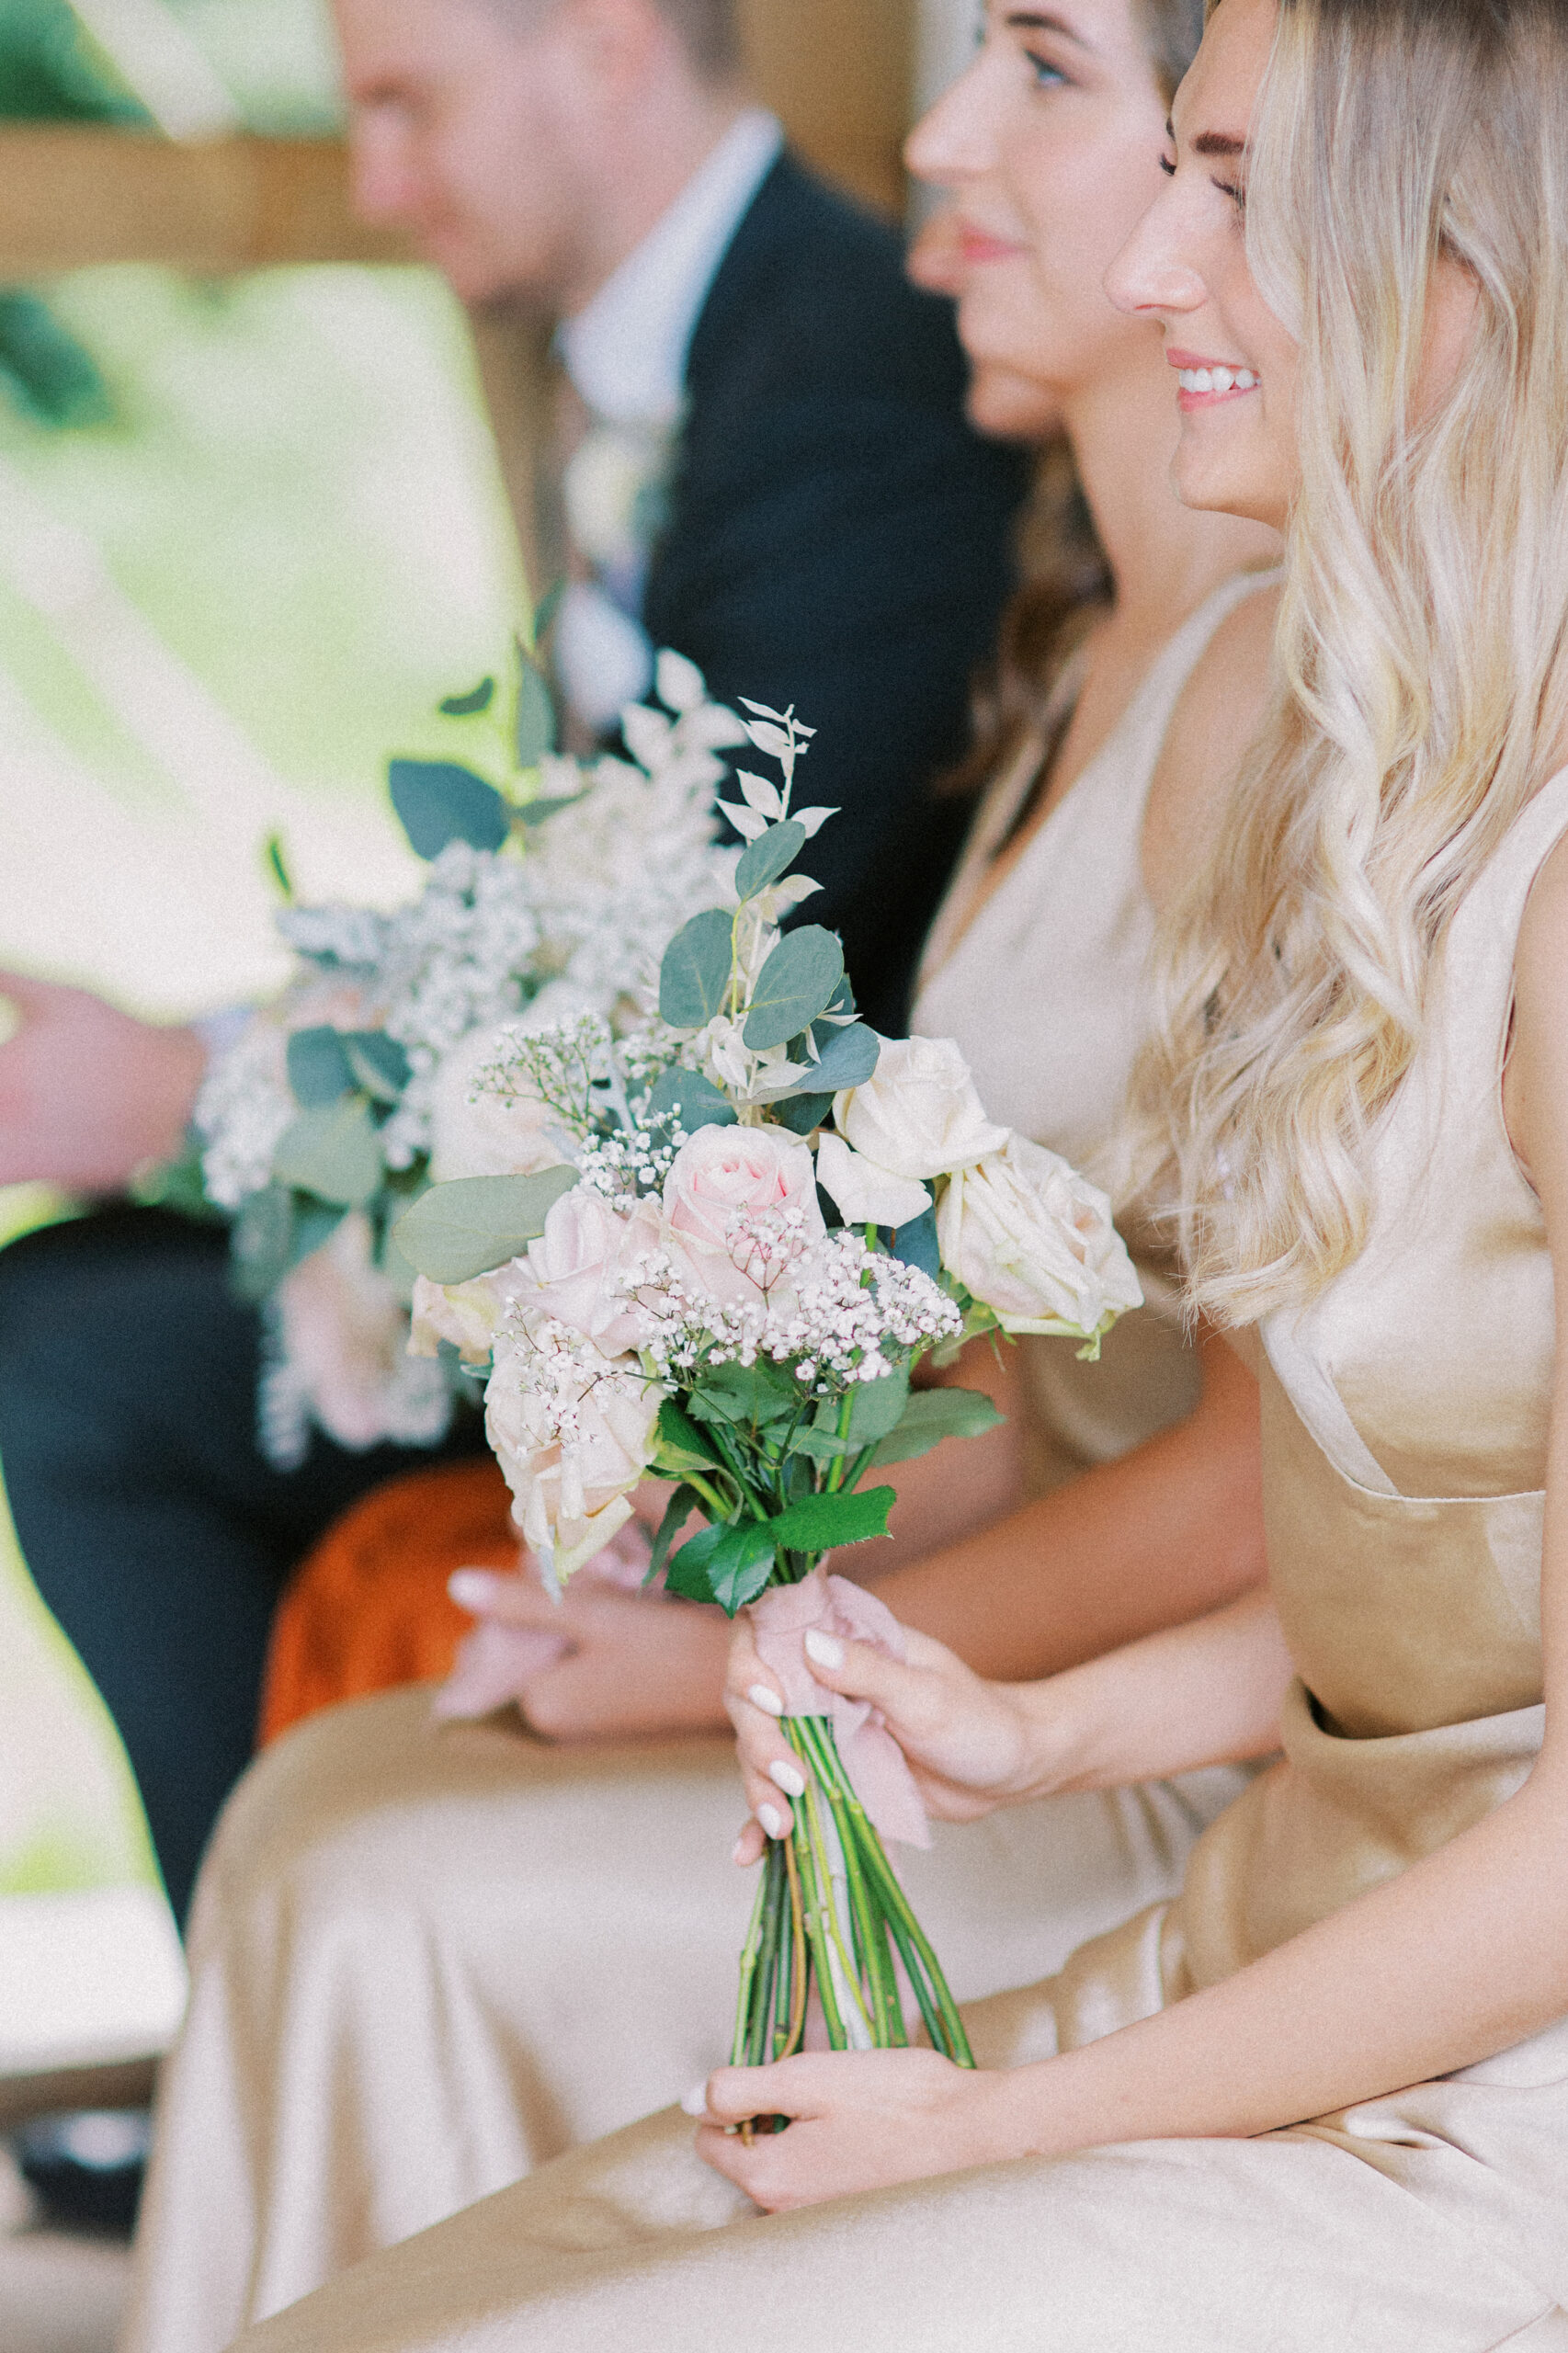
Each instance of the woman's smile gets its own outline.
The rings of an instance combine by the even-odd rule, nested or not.
[[[1182,349],[1167,349],[1166,363],[1178,371],[1178,406],[1184,412],[1213,406],[1223,401],[1232,401],[1257,390],[1260,380],[1256,370],[1240,362],[1211,359]]]

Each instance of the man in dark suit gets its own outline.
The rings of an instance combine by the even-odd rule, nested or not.
[[[931,774],[962,747],[969,676],[991,642],[1009,579],[1009,524],[1025,485],[1017,460],[974,439],[962,421],[963,369],[948,306],[905,285],[897,239],[802,170],[739,85],[733,0],[338,0],[362,210],[402,224],[468,301],[517,299],[558,324],[557,350],[570,385],[561,449],[572,581],[557,642],[563,686],[587,733],[649,684],[653,646],[670,644],[699,664],[715,695],[796,708],[819,732],[809,757],[810,799],[844,812],[818,838],[813,919],[841,928],[862,1008],[885,1029],[900,1024],[913,961],[957,845],[952,816],[925,798]],[[97,1680],[125,1737],[176,1910],[185,1903],[214,1812],[248,1757],[271,1611],[290,1569],[336,1514],[392,1472],[433,1459],[386,1447],[355,1456],[320,1438],[299,1472],[273,1472],[255,1447],[257,1325],[226,1291],[222,1235],[164,1213],[118,1206],[29,1237],[0,1256],[0,1455],[17,1530],[37,1582]],[[192,1032],[151,1030],[85,996],[26,984],[15,989],[24,1025],[0,1054],[0,1183],[40,1175],[101,1196],[179,1134],[203,1061]],[[483,1443],[471,1416],[447,1450]]]

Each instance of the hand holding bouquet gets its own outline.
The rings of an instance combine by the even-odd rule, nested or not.
[[[814,1682],[802,1640],[812,1628],[896,1643],[897,1629],[876,1597],[823,1571],[828,1552],[884,1534],[895,1491],[870,1474],[996,1419],[988,1399],[958,1389],[912,1387],[916,1367],[984,1331],[1070,1334],[1089,1352],[1141,1292],[1104,1199],[1055,1155],[990,1122],[951,1040],[884,1041],[858,1021],[837,938],[817,926],[779,927],[816,886],[790,870],[830,810],[793,807],[796,772],[812,735],[791,714],[748,704],[750,741],[782,769],[782,785],[743,772],[732,817],[747,840],[728,904],[692,916],[664,954],[657,1019],[616,1040],[601,1017],[507,1037],[477,1082],[478,1100],[557,1148],[558,1165],[436,1186],[399,1223],[396,1242],[418,1270],[414,1347],[450,1344],[487,1375],[488,1431],[546,1576],[558,1586],[616,1538],[648,1472],[676,1483],[651,1563],[673,1592],[756,1615],[757,1641],[788,1696],[786,1729],[802,1768],[796,1827],[770,1848],[744,1962],[733,2057],[755,2063],[799,2049],[813,1986],[835,2048],[886,2046],[906,2040],[901,1969],[937,2051],[968,2061],[962,2028],[937,1962],[888,1862],[881,1834],[921,1839],[925,1817],[899,1751],[873,1718]]]

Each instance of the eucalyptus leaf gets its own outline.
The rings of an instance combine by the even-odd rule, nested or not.
[[[305,1110],[334,1105],[354,1089],[355,1077],[342,1036],[336,1029],[328,1025],[305,1029],[292,1033],[288,1041],[286,1059],[290,1089],[298,1105]]]
[[[311,1256],[331,1239],[347,1212],[344,1208],[313,1199],[308,1199],[297,1203],[290,1242],[290,1260],[295,1266]]]
[[[772,1541],[778,1550],[810,1553],[820,1552],[886,1535],[888,1516],[896,1499],[896,1490],[886,1486],[871,1490],[819,1495],[802,1499],[767,1524]]]
[[[579,1181],[576,1168],[564,1165],[530,1176],[494,1176],[459,1179],[431,1187],[392,1229],[398,1247],[416,1271],[440,1285],[459,1284],[487,1273],[518,1256],[542,1232],[550,1208]]]
[[[295,1206],[289,1188],[275,1182],[246,1198],[234,1219],[230,1235],[232,1288],[240,1298],[255,1304],[270,1295],[290,1267]]]
[[[877,1033],[862,1024],[857,1023],[832,1032],[829,1041],[823,1047],[818,1063],[812,1066],[810,1084],[813,1092],[826,1091],[829,1096],[863,1085],[874,1075],[881,1054],[882,1041]]]
[[[585,797],[582,792],[574,794],[540,796],[517,807],[515,813],[524,825],[530,828],[540,824],[565,809],[577,805]]]
[[[519,768],[536,767],[543,757],[557,749],[558,725],[554,699],[546,677],[535,662],[519,647],[519,667],[516,737],[516,756]]]
[[[736,1124],[738,1114],[726,1096],[701,1074],[673,1067],[663,1074],[650,1093],[648,1110],[663,1124],[678,1124],[688,1136],[706,1127]]]
[[[491,707],[496,689],[496,681],[493,676],[486,676],[476,688],[466,693],[450,696],[442,699],[438,705],[439,714],[449,717],[464,717],[482,714]]]
[[[805,926],[786,935],[769,956],[759,977],[743,1034],[749,1050],[759,1052],[786,1043],[804,1031],[825,1010],[843,977],[843,953],[837,937],[820,926]]]
[[[732,1618],[764,1589],[771,1575],[775,1560],[774,1523],[747,1520],[734,1526],[721,1524],[702,1530],[676,1551],[666,1572],[666,1590],[694,1600],[718,1603]]]
[[[756,896],[786,873],[806,844],[806,829],[792,819],[770,826],[747,847],[737,865],[735,881],[736,892],[743,902]]]
[[[412,1066],[405,1049],[395,1040],[381,1031],[341,1032],[342,1048],[356,1082],[377,1101],[390,1105],[400,1101],[412,1075]]]
[[[800,1093],[777,1099],[771,1107],[774,1120],[797,1135],[809,1136],[828,1118],[833,1107],[834,1095],[811,1092]]]
[[[381,1187],[384,1166],[379,1134],[369,1108],[361,1098],[350,1095],[335,1104],[304,1109],[286,1131],[274,1154],[273,1176],[292,1188],[345,1209],[366,1207]]]
[[[723,909],[713,909],[691,918],[672,941],[664,957],[660,979],[660,1016],[670,1027],[684,1029],[703,1029],[723,1007],[731,980],[733,917]]]
[[[393,759],[389,766],[389,785],[393,805],[415,855],[431,861],[453,841],[462,840],[479,850],[494,851],[503,847],[510,829],[510,811],[501,793],[472,770],[452,763]]]
[[[941,1273],[941,1259],[935,1209],[929,1209],[917,1218],[892,1231],[889,1253],[902,1262],[915,1267],[936,1280]]]
[[[898,1426],[879,1446],[871,1461],[877,1468],[915,1459],[931,1450],[946,1438],[975,1438],[998,1426],[1004,1418],[990,1399],[982,1393],[947,1386],[913,1392]]]

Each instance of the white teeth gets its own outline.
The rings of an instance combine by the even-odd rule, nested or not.
[[[1256,372],[1246,368],[1233,369],[1221,366],[1181,369],[1177,371],[1179,387],[1185,392],[1202,393],[1212,392],[1224,393],[1233,390],[1249,391],[1256,387],[1259,380]]]

